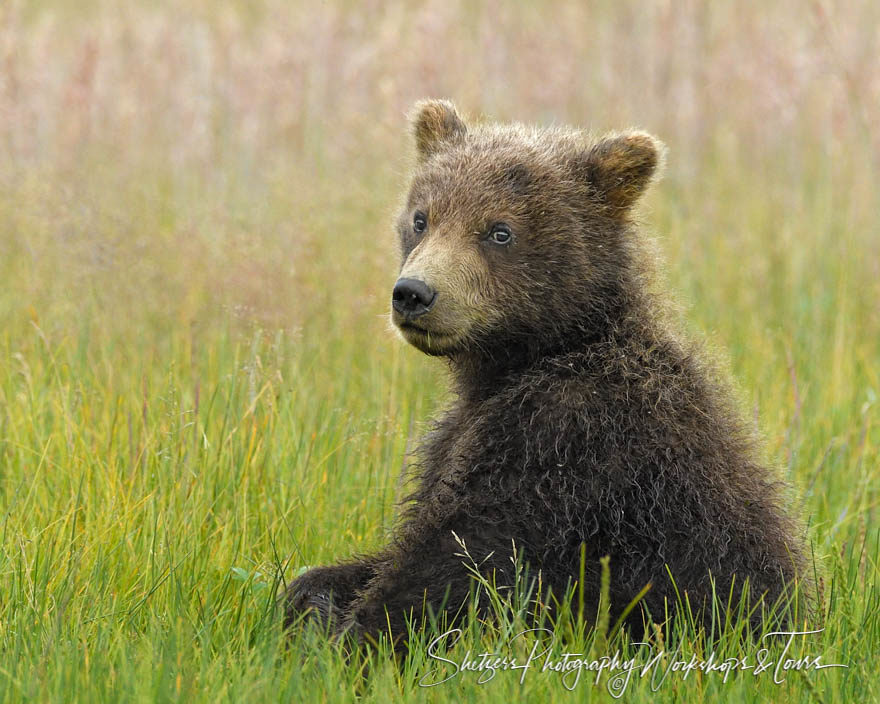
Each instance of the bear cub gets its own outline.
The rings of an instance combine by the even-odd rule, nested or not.
[[[458,538],[482,573],[502,587],[514,581],[513,548],[558,600],[579,579],[585,555],[583,589],[591,614],[599,600],[602,556],[610,556],[612,623],[649,586],[625,620],[630,628],[641,629],[648,615],[660,622],[683,602],[702,624],[710,622],[714,598],[736,605],[744,589],[754,625],[785,594],[804,566],[802,532],[784,510],[784,488],[761,461],[758,447],[725,383],[717,380],[699,351],[670,330],[650,285],[650,264],[630,213],[663,162],[664,145],[645,132],[627,131],[594,140],[579,130],[466,123],[451,102],[434,100],[417,103],[411,120],[418,155],[410,189],[397,222],[403,264],[391,297],[391,318],[405,340],[426,354],[447,358],[456,399],[421,444],[410,493],[391,542],[377,553],[310,570],[290,584],[286,598],[286,623],[309,621],[362,642],[386,637],[403,644],[409,621],[417,622],[429,613],[460,616],[471,591],[472,574]]]

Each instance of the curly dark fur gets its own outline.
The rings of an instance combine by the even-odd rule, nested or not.
[[[419,160],[400,224],[404,277],[421,279],[438,292],[435,305],[415,323],[396,311],[392,317],[407,340],[427,353],[448,357],[458,396],[421,446],[414,486],[391,544],[373,556],[310,571],[289,586],[287,622],[309,613],[335,633],[350,632],[359,638],[404,637],[407,617],[421,619],[427,607],[453,615],[468,597],[471,578],[453,534],[464,540],[469,553],[498,584],[510,584],[512,540],[557,596],[579,575],[581,544],[586,546],[585,593],[594,605],[599,598],[599,558],[610,554],[612,618],[648,584],[652,585],[640,606],[659,619],[685,594],[692,608],[705,618],[714,578],[718,595],[737,594],[748,579],[752,603],[776,600],[804,567],[801,532],[783,510],[783,487],[761,463],[754,436],[746,428],[728,388],[704,361],[698,349],[672,334],[649,287],[649,262],[628,212],[654,177],[664,151],[660,142],[641,132],[625,132],[594,142],[576,130],[542,130],[518,126],[466,126],[450,103],[432,100],[418,105],[413,117]],[[486,238],[499,221],[508,225],[514,240],[502,248]],[[427,231],[414,232],[413,213],[425,214]],[[638,608],[629,620],[640,625],[643,616]]]

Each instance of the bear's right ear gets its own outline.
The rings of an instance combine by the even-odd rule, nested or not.
[[[462,141],[467,133],[467,128],[452,102],[445,100],[424,100],[416,103],[410,114],[410,118],[415,139],[419,161],[423,162],[446,146]]]
[[[665,156],[665,145],[655,137],[643,131],[629,131],[610,134],[593,145],[584,159],[580,160],[578,171],[590,184],[594,192],[610,213],[615,216],[622,216],[631,208],[662,169]]]

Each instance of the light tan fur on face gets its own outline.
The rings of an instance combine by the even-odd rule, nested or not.
[[[477,251],[478,244],[470,233],[464,233],[463,228],[453,226],[440,228],[422,240],[406,259],[399,277],[421,280],[436,291],[437,302],[429,313],[416,321],[428,334],[402,328],[401,333],[406,340],[426,353],[438,355],[451,353],[468,337],[474,327],[486,323],[492,311],[492,302],[487,297],[490,287],[486,264]]]

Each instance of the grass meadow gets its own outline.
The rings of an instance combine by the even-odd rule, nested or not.
[[[750,2],[374,2],[7,0],[0,4],[0,701],[610,702],[613,692],[632,702],[880,702],[880,69],[880,6],[867,0]],[[446,399],[445,369],[395,338],[385,316],[398,263],[391,223],[413,153],[404,117],[413,100],[430,96],[452,97],[466,113],[501,120],[578,124],[594,132],[639,125],[669,144],[667,174],[642,204],[639,217],[659,256],[658,274],[682,326],[708,342],[737,383],[744,410],[765,435],[767,459],[791,484],[815,554],[817,613],[803,616],[803,630],[825,629],[792,642],[788,657],[814,655],[849,667],[772,674],[673,673],[658,685],[637,676],[620,692],[607,674],[585,673],[573,691],[553,672],[498,672],[488,683],[467,672],[429,689],[417,682],[439,666],[420,645],[399,668],[383,653],[362,673],[320,639],[302,638],[285,647],[275,597],[298,569],[377,547],[391,530],[407,454]],[[575,619],[558,632],[560,652],[635,653],[627,637],[604,628],[586,632]],[[470,629],[446,658],[490,650],[528,652],[529,638],[510,643],[517,621]],[[686,629],[653,635],[664,668],[676,651],[706,657],[713,646]],[[718,657],[753,657],[761,644],[727,634],[716,647]]]

